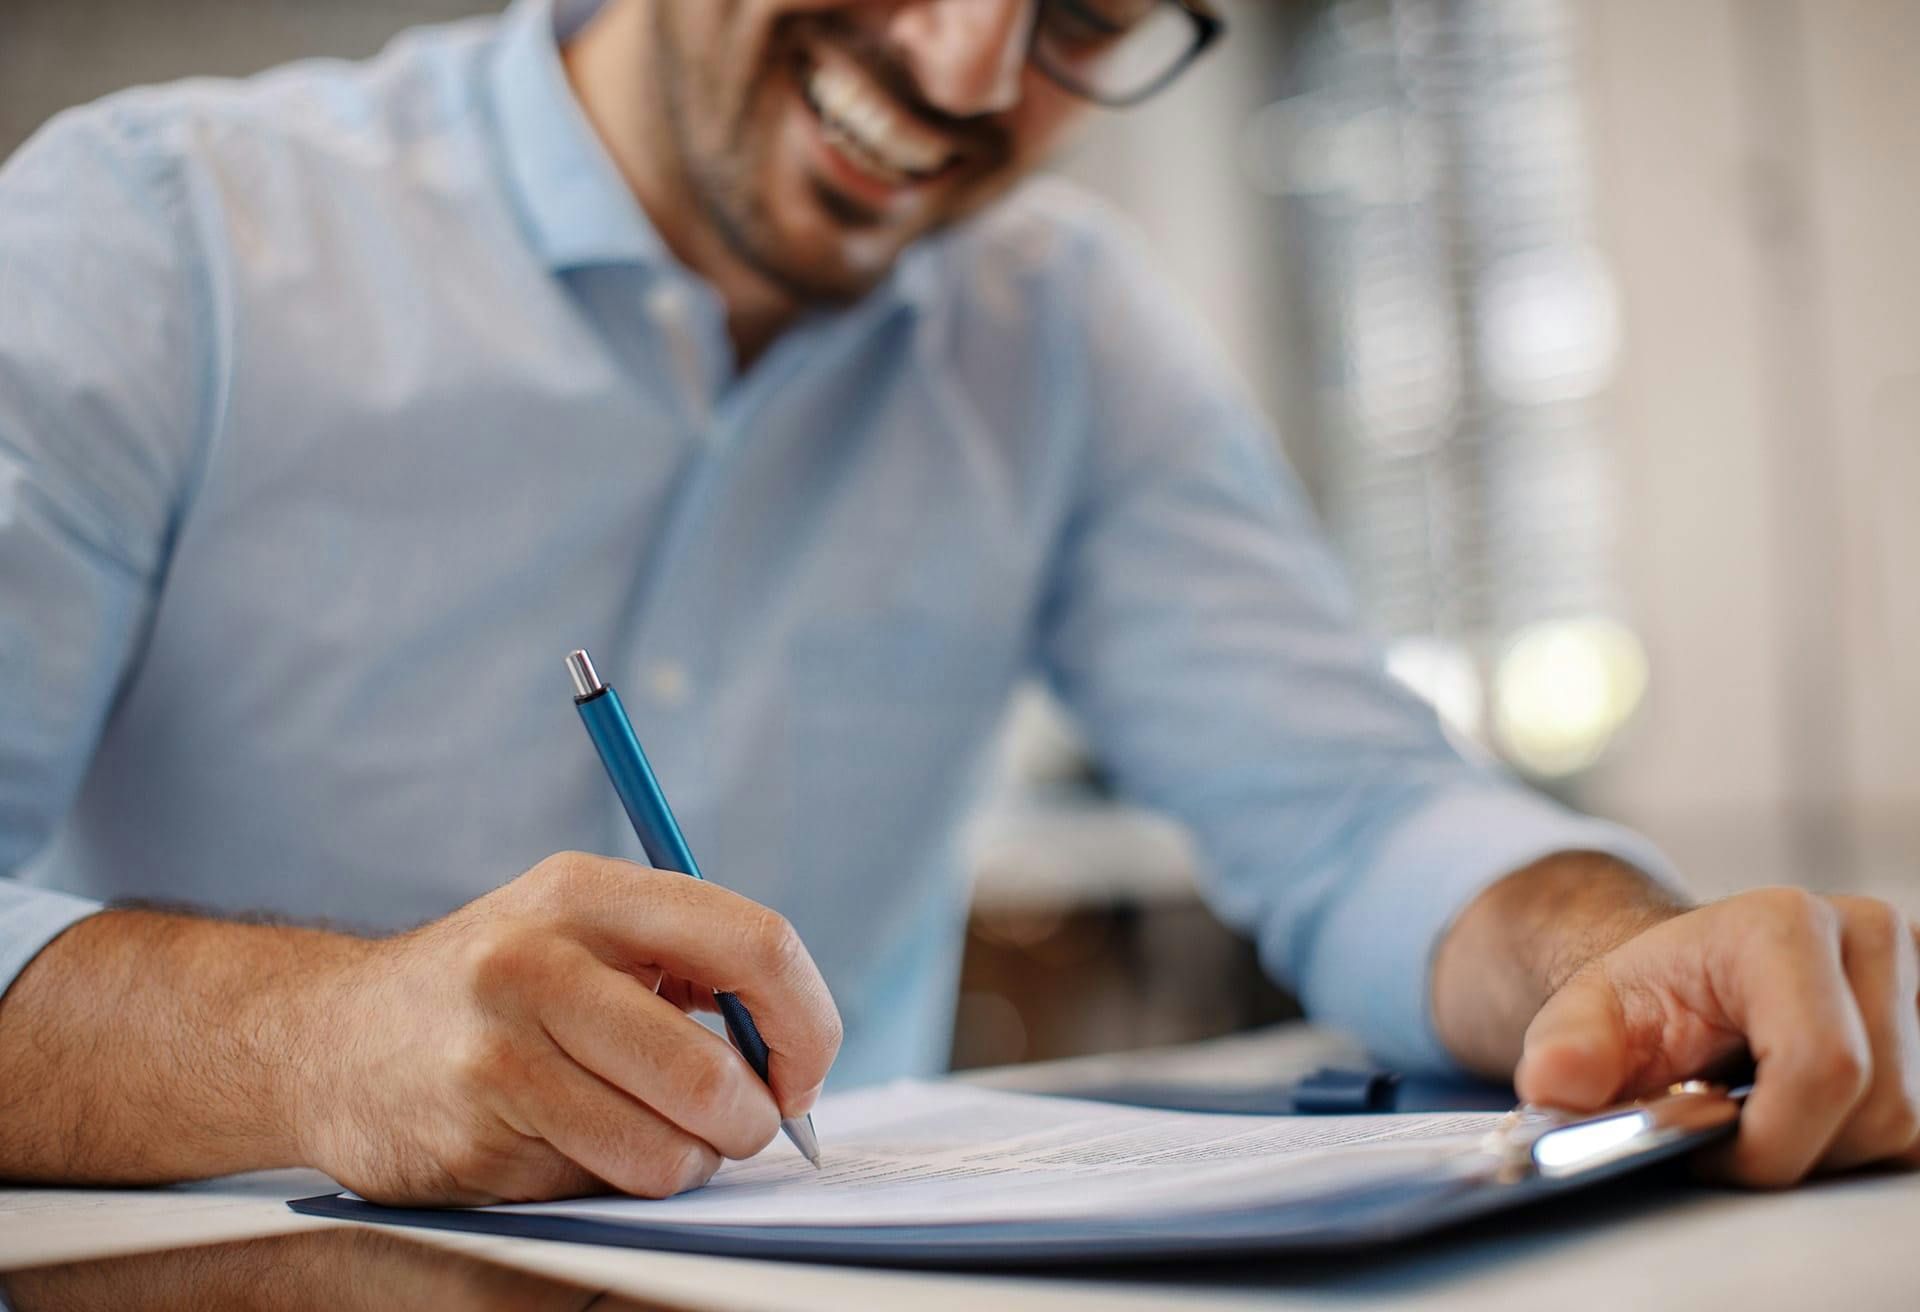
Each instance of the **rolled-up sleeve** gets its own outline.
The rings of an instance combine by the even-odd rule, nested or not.
[[[1141,272],[1137,254],[1109,235],[1087,276],[1086,436],[1082,500],[1062,550],[1040,633],[1043,666],[1121,790],[1184,821],[1204,856],[1203,890],[1221,915],[1256,938],[1267,970],[1296,991],[1315,1020],[1353,1032],[1383,1059],[1421,1070],[1452,1065],[1432,1026],[1429,991],[1432,954],[1455,916],[1489,883],[1557,851],[1607,852],[1663,880],[1673,876],[1651,845],[1619,827],[1575,814],[1454,750],[1431,710],[1387,675],[1380,646],[1365,634],[1309,509],[1279,461],[1277,445],[1197,324]]]
[[[100,902],[52,890],[25,888],[9,880],[0,880],[0,996],[44,947],[72,925],[102,909]]]
[[[208,380],[204,350],[205,306],[186,255],[187,205],[161,152],[110,105],[57,118],[0,169],[0,993],[48,942],[99,904],[54,889],[25,886],[16,877],[70,808],[118,689],[129,671],[153,605],[183,491],[193,470]]]

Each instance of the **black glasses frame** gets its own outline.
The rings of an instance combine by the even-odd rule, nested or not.
[[[1193,28],[1193,38],[1185,53],[1164,72],[1139,90],[1118,96],[1102,94],[1048,61],[1038,46],[1039,25],[1043,9],[1052,4],[1085,13],[1078,0],[1040,0],[1036,5],[1033,40],[1029,48],[1029,59],[1044,76],[1069,93],[1104,107],[1117,109],[1133,107],[1158,94],[1188,70],[1228,30],[1225,21],[1205,0],[1158,0],[1163,4],[1171,5],[1185,15]]]

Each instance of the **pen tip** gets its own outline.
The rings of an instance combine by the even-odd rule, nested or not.
[[[782,1129],[794,1146],[816,1169],[820,1169],[821,1159],[819,1143],[808,1114],[801,1117],[782,1121]]]

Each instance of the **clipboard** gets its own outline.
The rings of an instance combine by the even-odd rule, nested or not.
[[[657,1225],[479,1210],[390,1208],[338,1194],[289,1202],[298,1213],[346,1220],[720,1256],[909,1268],[967,1269],[1156,1263],[1350,1252],[1424,1236],[1462,1222],[1580,1190],[1711,1144],[1733,1132],[1746,1091],[1688,1080],[1657,1096],[1582,1116],[1524,1106],[1508,1114],[1492,1131],[1426,1169],[1352,1188],[1249,1208],[1101,1220],[857,1227]]]

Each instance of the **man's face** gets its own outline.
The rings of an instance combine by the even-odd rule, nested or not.
[[[671,135],[700,215],[745,263],[798,300],[851,300],[875,285],[909,243],[980,208],[1043,160],[1079,114],[1080,103],[1030,68],[1026,56],[1035,0],[656,0],[653,39],[662,58],[643,74],[661,79]]]

